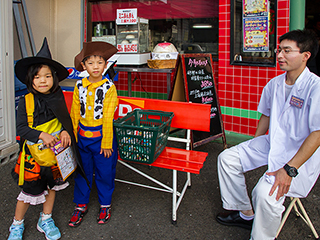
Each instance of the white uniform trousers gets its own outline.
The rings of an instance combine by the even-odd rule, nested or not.
[[[283,205],[285,197],[281,197],[278,202],[275,200],[277,189],[272,196],[268,196],[272,185],[266,179],[264,175],[259,180],[252,192],[252,205],[251,205],[247,190],[243,169],[241,163],[237,146],[233,147],[225,150],[218,156],[218,174],[220,187],[221,197],[223,204],[223,208],[229,210],[251,210],[253,204],[253,209],[255,213],[251,235],[251,240],[262,240],[275,239],[276,233],[281,221],[282,214],[285,209]]]

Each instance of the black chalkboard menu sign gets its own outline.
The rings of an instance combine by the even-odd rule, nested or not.
[[[193,131],[192,134],[193,142],[193,146],[196,147],[203,144],[218,138],[222,137],[226,148],[226,141],[224,129],[221,114],[220,105],[217,96],[216,88],[214,79],[214,75],[212,58],[211,54],[180,54],[181,60],[182,70],[184,82],[185,92],[186,101],[196,103],[209,104],[211,105],[210,124],[210,132]]]

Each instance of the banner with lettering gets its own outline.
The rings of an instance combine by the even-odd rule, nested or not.
[[[117,9],[117,11],[116,24],[120,25],[124,25],[137,24],[137,8],[132,8],[134,9]]]
[[[137,53],[138,51],[138,44],[117,44],[117,48],[119,53]]]

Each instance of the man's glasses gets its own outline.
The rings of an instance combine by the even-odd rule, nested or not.
[[[300,50],[296,50],[289,48],[283,48],[285,49],[278,48],[280,49],[275,49],[275,53],[278,53],[279,54],[283,51],[284,54],[290,54],[292,52],[300,52]]]

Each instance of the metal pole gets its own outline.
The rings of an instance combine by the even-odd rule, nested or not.
[[[32,55],[34,56],[36,55],[36,51],[34,41],[32,32],[30,23],[29,19],[26,5],[25,0],[21,0],[22,8],[24,16],[25,22],[26,22],[26,26],[28,34],[28,36],[30,44]]]
[[[289,30],[292,31],[290,30],[304,29],[305,27],[305,7],[306,3],[305,0],[290,0],[290,15]]]
[[[26,45],[24,37],[23,32],[20,15],[18,6],[17,4],[13,4],[13,11],[16,25],[19,42],[20,46],[21,54],[23,58],[28,57],[27,48],[26,50]]]

